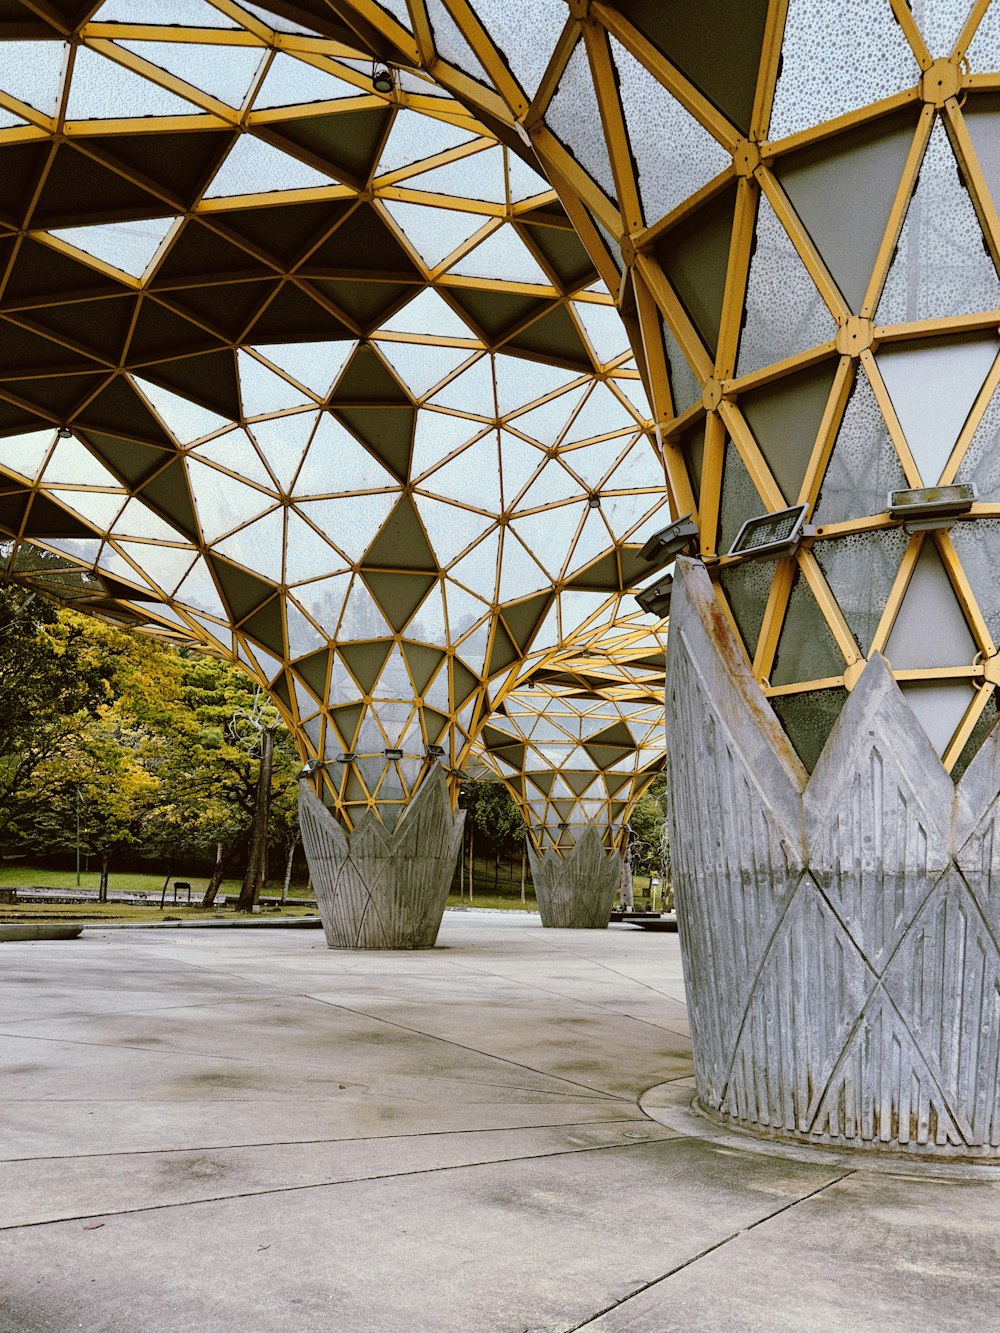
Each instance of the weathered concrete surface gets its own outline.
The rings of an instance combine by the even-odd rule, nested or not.
[[[541,858],[528,842],[528,852],[536,898],[544,927],[606,929],[622,876],[622,858],[618,852],[607,853],[604,849],[602,831],[595,825],[589,825],[564,857],[550,849]]]
[[[303,842],[329,948],[408,949],[433,947],[445,907],[464,828],[465,812],[452,812],[445,774],[439,767],[428,775],[393,830],[388,828],[369,812],[352,831],[346,833],[304,781],[299,787],[299,812]]]
[[[83,927],[79,925],[54,923],[40,923],[2,922],[0,926],[0,942],[32,940],[72,940],[79,936]]]
[[[690,994],[698,1095],[709,1110],[758,1131],[816,1142],[928,1155],[1000,1156],[1000,856],[995,835],[1000,783],[1000,741],[992,738],[955,788],[882,659],[875,654],[845,705],[811,778],[807,777],[749,671],[700,565],[681,560],[675,578],[667,684],[672,846],[679,921]]]
[[[1000,1184],[916,1180],[909,1162],[893,1177],[719,1147],[644,1119],[636,1101],[652,1078],[682,1081],[691,1073],[677,938],[614,927],[605,932],[544,931],[533,914],[447,913],[440,949],[418,953],[330,952],[315,933],[87,932],[73,947],[32,942],[4,947],[0,1013],[0,1332],[203,1333],[522,1333],[605,1327],[657,1333],[690,1329],[924,1331],[994,1328],[1000,1296]]]

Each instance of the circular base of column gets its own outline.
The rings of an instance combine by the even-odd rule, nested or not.
[[[639,1107],[648,1118],[682,1135],[726,1148],[845,1169],[912,1175],[915,1170],[931,1178],[1000,1181],[1000,1149],[958,1149],[949,1145],[894,1145],[881,1143],[804,1140],[776,1132],[765,1126],[755,1130],[706,1110],[696,1097],[692,1079],[682,1083],[670,1082],[650,1087],[640,1098]]]

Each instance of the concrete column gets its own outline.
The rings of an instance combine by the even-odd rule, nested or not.
[[[874,654],[838,719],[811,778],[806,774],[745,662],[701,565],[679,560],[673,590],[667,673],[667,729],[674,877],[700,1103],[713,1115],[769,1137],[925,1155],[1000,1156],[1000,782],[1000,737],[992,734],[955,787],[881,657]]]
[[[528,851],[535,891],[544,927],[603,929],[607,927],[615,896],[621,882],[622,859],[617,852],[606,853],[601,830],[595,825],[589,825],[564,857],[551,849],[540,857],[529,842]]]
[[[344,830],[305,782],[300,783],[299,808],[302,837],[329,948],[390,949],[430,948],[434,945],[441,922],[463,833],[465,813],[452,811],[445,775],[439,768],[429,773],[392,831],[369,812],[350,832]]]

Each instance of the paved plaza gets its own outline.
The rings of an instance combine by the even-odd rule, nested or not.
[[[437,949],[417,953],[329,952],[319,931],[88,930],[75,942],[0,945],[0,1153],[0,1330],[4,1333],[211,1333],[221,1329],[260,1333],[534,1333],[581,1328],[653,1333],[663,1330],[984,1330],[1000,1328],[1000,1173],[903,1163],[887,1171],[868,1161],[758,1149],[720,1138],[686,1110],[691,1069],[678,938],[619,926],[596,932],[542,930],[535,915],[447,912]]]

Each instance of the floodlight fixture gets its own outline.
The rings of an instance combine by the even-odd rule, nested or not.
[[[375,91],[384,94],[392,93],[394,86],[393,76],[390,69],[385,63],[375,62],[373,66],[372,79],[372,86]]]
[[[334,762],[337,763],[349,763],[355,760],[356,756],[354,751],[349,752],[342,752]]]
[[[389,760],[399,760],[403,758],[403,750],[396,748],[386,748],[383,753],[385,758]]]
[[[668,614],[671,599],[673,576],[668,574],[655,583],[635,594],[635,599],[644,613],[656,616],[660,620]]]
[[[591,494],[588,498],[587,504],[589,509],[599,509],[601,506],[601,498],[599,494]]]
[[[658,566],[667,564],[677,555],[690,548],[698,538],[697,527],[689,514],[653,534],[647,541],[640,552],[641,558],[647,562]]]
[[[442,758],[445,754],[445,747],[435,744],[428,744],[425,749],[426,757],[433,759]]]
[[[56,429],[56,434],[58,438],[64,439],[73,437],[71,429],[66,426],[61,426]]]
[[[774,513],[757,516],[744,521],[727,555],[748,560],[761,558],[776,559],[792,553],[798,546],[804,536],[812,535],[812,529],[805,526],[807,506],[803,503]]]
[[[887,506],[891,518],[901,520],[905,530],[909,532],[950,527],[960,515],[968,513],[977,498],[977,487],[972,483],[956,483],[945,485],[891,491],[888,496]]]
[[[323,766],[319,760],[315,759],[308,759],[297,775],[297,780],[302,780],[311,776]]]

